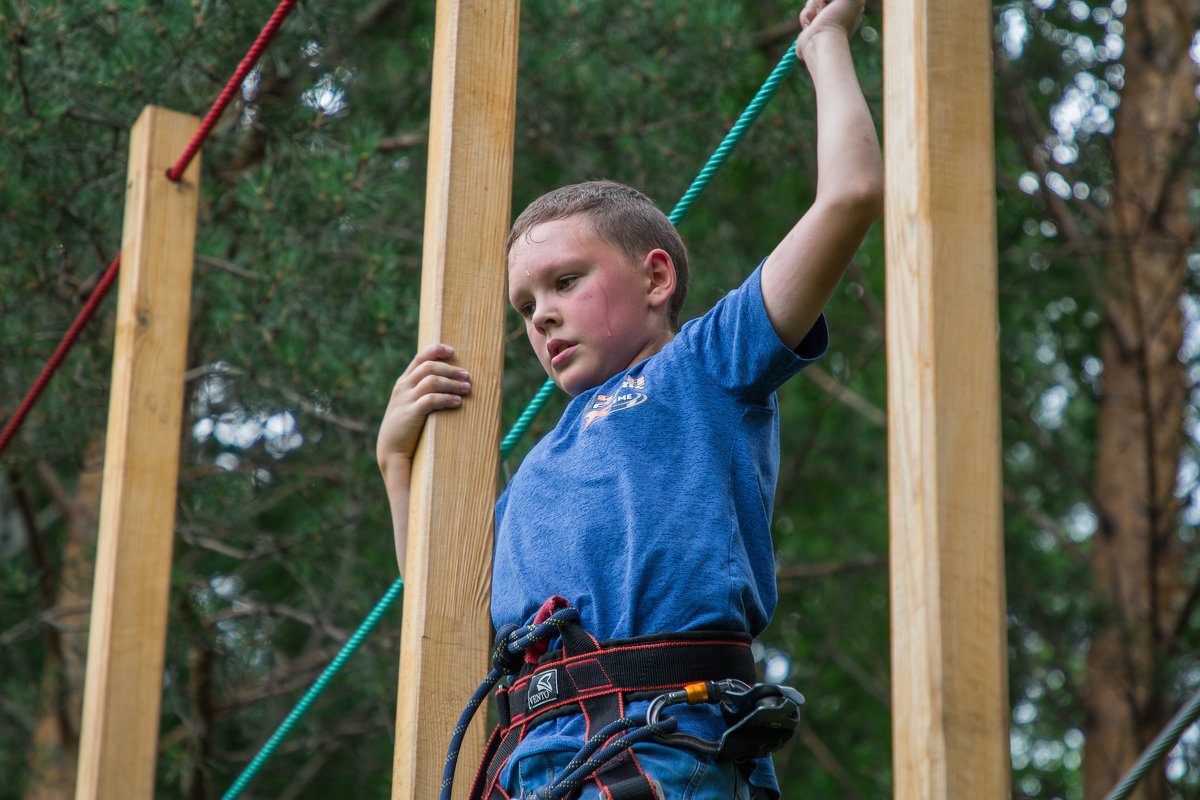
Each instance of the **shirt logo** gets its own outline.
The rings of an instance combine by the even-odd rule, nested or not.
[[[584,431],[594,422],[612,413],[639,405],[647,399],[647,395],[639,391],[645,388],[645,376],[636,377],[626,376],[617,392],[611,395],[596,395],[590,410],[584,417]]]
[[[552,669],[536,676],[531,686],[527,699],[527,710],[531,711],[542,705],[558,698],[558,690],[557,669]]]

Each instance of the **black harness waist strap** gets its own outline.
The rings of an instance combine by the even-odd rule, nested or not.
[[[546,719],[580,711],[580,703],[603,695],[620,693],[628,700],[645,699],[688,684],[735,678],[750,683],[755,682],[755,668],[748,634],[703,631],[615,640],[592,645],[592,651],[567,655],[568,648],[551,652],[541,658],[536,666],[528,665],[507,690],[500,690],[506,697],[510,718],[508,724],[532,726]]]
[[[500,722],[489,741],[469,797],[490,800],[506,797],[497,784],[498,775],[530,728],[561,715],[583,713],[589,737],[625,715],[628,701],[647,699],[691,684],[736,679],[753,685],[756,673],[748,633],[697,631],[598,642],[575,623],[561,628],[562,648],[525,664],[510,687],[496,690]],[[650,797],[650,781],[629,751],[596,773],[595,779],[611,797]]]

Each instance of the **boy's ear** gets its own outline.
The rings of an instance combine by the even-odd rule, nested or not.
[[[668,253],[661,249],[656,249],[649,252],[645,257],[643,267],[648,280],[647,287],[647,294],[649,303],[652,308],[665,307],[675,292],[676,284],[676,275],[673,261]]]

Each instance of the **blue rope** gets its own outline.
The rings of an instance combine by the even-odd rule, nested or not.
[[[446,757],[440,789],[440,800],[449,800],[451,794],[456,766],[462,743],[471,720],[479,707],[487,698],[493,688],[506,672],[498,666],[492,669],[470,698],[453,730]]]
[[[398,577],[385,594],[314,683],[236,780],[224,794],[221,800],[233,800],[240,795],[270,757],[349,658],[353,655],[382,616],[403,592],[403,581]]]
[[[791,71],[797,62],[794,47],[790,47],[710,157],[668,216],[672,224],[678,226],[716,173],[726,160],[773,96],[778,87]],[[551,379],[547,379],[535,395],[503,440],[500,447],[500,458],[506,458],[517,442],[546,404],[556,387]]]
[[[560,779],[550,786],[538,788],[537,800],[562,800],[606,763],[624,750],[631,748],[635,744],[661,734],[673,732],[677,726],[677,719],[669,717],[654,725],[647,725],[645,715],[629,718],[622,718],[606,727],[604,731],[635,728],[614,740],[594,755],[582,759],[578,756],[570,762],[574,769],[569,765]],[[599,736],[599,734],[585,745],[587,749]]]
[[[522,656],[532,644],[554,637],[564,624],[579,621],[579,611],[572,607],[566,607],[555,612],[543,622],[522,627],[510,624],[498,631],[492,657],[493,668],[473,694],[460,716],[454,730],[447,750],[439,796],[440,800],[451,800],[455,770],[463,738],[476,711],[503,675],[517,674],[523,663]]]
[[[563,776],[562,780],[566,780],[571,774],[583,764],[612,737],[618,733],[622,733],[632,728],[646,726],[646,714],[629,717],[622,717],[607,725],[588,739],[573,758],[562,770]]]

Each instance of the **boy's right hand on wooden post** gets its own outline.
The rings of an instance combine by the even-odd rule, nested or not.
[[[436,410],[458,408],[470,390],[470,378],[467,370],[447,362],[454,354],[453,348],[444,344],[433,344],[418,352],[403,374],[395,382],[379,431],[377,442],[377,460],[382,472],[386,475],[388,461],[395,456],[411,461],[427,416]]]

